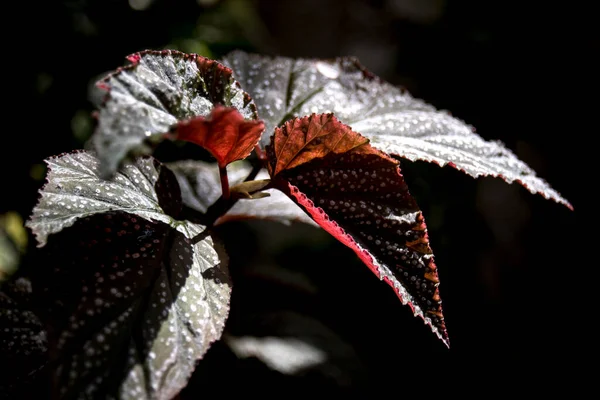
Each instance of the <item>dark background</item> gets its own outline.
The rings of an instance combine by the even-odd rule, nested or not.
[[[265,223],[237,223],[220,227],[228,239],[234,288],[228,334],[299,337],[328,351],[329,363],[297,377],[285,377],[252,360],[238,360],[222,342],[212,347],[183,397],[193,397],[215,384],[224,392],[266,393],[273,388],[314,393],[325,390],[364,394],[381,389],[400,397],[405,391],[445,395],[467,393],[487,395],[496,391],[553,390],[559,386],[574,391],[587,381],[584,365],[591,361],[596,347],[586,336],[593,332],[597,308],[593,275],[598,264],[594,256],[593,212],[584,211],[584,199],[592,195],[598,171],[585,154],[599,130],[588,119],[596,112],[598,36],[591,8],[572,2],[401,0],[194,1],[138,0],[75,0],[19,3],[2,14],[15,25],[4,35],[7,46],[3,55],[5,92],[4,121],[8,121],[1,150],[2,190],[0,212],[16,211],[26,218],[36,202],[36,192],[43,183],[43,158],[81,147],[94,128],[90,113],[94,109],[92,84],[105,73],[124,64],[124,56],[143,49],[175,48],[217,58],[234,48],[295,57],[357,56],[374,73],[475,126],[482,138],[502,141],[574,205],[576,212],[493,177],[474,180],[457,171],[423,163],[403,163],[404,174],[427,219],[442,284],[441,293],[452,347],[448,351],[389,289],[355,260],[353,253],[316,230]]]

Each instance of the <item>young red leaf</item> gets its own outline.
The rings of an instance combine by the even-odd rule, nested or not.
[[[174,130],[173,137],[177,139],[192,142],[207,149],[215,158],[219,166],[224,167],[231,162],[246,158],[257,144],[264,129],[264,122],[257,120],[246,120],[237,109],[220,106],[216,106],[209,117],[200,116],[178,123]]]
[[[271,143],[267,148],[269,170],[275,186],[284,192],[304,209],[318,224],[340,241],[352,249],[365,264],[381,279],[391,285],[404,304],[409,304],[416,315],[420,315],[445,344],[449,343],[442,313],[438,274],[429,243],[424,219],[401,174],[398,161],[369,145],[368,140],[339,121],[331,114],[313,115],[309,117],[291,120],[275,130]]]
[[[271,159],[274,163],[269,171],[273,177],[284,170],[293,168],[317,158],[321,158],[332,152],[340,154],[367,143],[369,140],[359,135],[349,135],[347,129],[343,129],[343,125],[329,114],[325,114],[311,119],[309,124],[307,119],[294,119],[285,124],[285,129],[278,129],[277,134],[273,136],[273,142],[275,157]]]

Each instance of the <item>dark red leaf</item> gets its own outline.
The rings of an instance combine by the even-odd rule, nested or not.
[[[398,161],[369,145],[368,140],[341,123],[331,114],[314,115],[288,121],[281,128],[277,128],[267,151],[270,171],[275,185],[293,199],[322,227],[340,241],[355,251],[359,258],[381,279],[391,285],[404,304],[409,304],[416,315],[420,315],[438,336],[448,345],[448,339],[443,317],[438,287],[439,283],[437,270],[429,244],[425,222],[417,203],[411,195],[401,174]]]
[[[247,157],[257,144],[264,129],[264,122],[257,120],[247,120],[234,108],[228,108],[221,106],[216,106],[212,111],[209,117],[200,116],[178,123],[174,131],[173,138],[191,142],[207,149],[215,158],[220,166],[223,167],[230,163]]]

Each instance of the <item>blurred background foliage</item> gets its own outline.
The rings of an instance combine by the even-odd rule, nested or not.
[[[582,308],[580,272],[584,265],[580,240],[583,195],[580,165],[589,127],[570,111],[585,115],[586,101],[579,100],[583,90],[594,90],[597,69],[591,57],[598,52],[598,36],[589,11],[575,2],[412,0],[59,0],[14,2],[4,15],[18,25],[5,33],[4,82],[10,93],[4,120],[9,124],[1,150],[2,195],[0,199],[0,274],[11,274],[27,245],[22,223],[35,204],[45,173],[43,158],[82,147],[94,129],[91,113],[102,98],[92,85],[108,72],[123,64],[126,55],[140,50],[170,48],[217,58],[234,49],[296,57],[329,57],[353,55],[376,74],[475,126],[483,138],[502,141],[575,205],[576,213],[494,178],[474,180],[454,170],[420,163],[402,163],[405,176],[427,219],[441,277],[441,291],[452,348],[449,352],[395,297],[391,290],[372,276],[348,250],[313,228],[261,223],[238,222],[220,227],[230,247],[234,288],[227,335],[299,338],[325,351],[327,361],[294,377],[284,376],[251,358],[239,359],[224,342],[217,343],[208,354],[183,397],[205,391],[204,385],[218,385],[224,394],[240,386],[261,392],[279,387],[310,392],[319,390],[371,392],[383,388],[396,392],[412,389],[442,394],[470,392],[485,382],[489,388],[513,390],[520,383],[539,390],[545,383],[531,374],[541,370],[560,376],[552,385],[567,381],[570,370],[558,358],[576,354],[580,323],[573,313]]]

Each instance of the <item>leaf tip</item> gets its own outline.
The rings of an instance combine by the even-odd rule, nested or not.
[[[141,54],[139,53],[135,53],[127,56],[126,59],[132,63],[135,64],[139,63],[139,62],[141,59]]]

